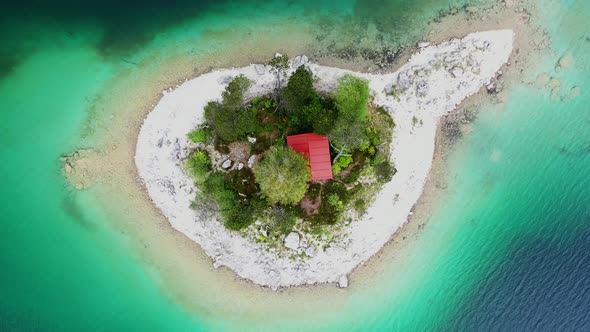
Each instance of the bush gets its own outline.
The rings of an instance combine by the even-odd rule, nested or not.
[[[321,184],[317,183],[312,183],[309,187],[306,193],[307,198],[308,198],[313,201],[314,200],[315,200],[318,198],[321,191]]]
[[[196,143],[203,143],[207,141],[208,139],[206,129],[202,128],[202,129],[193,130],[187,134],[187,138],[193,142]]]
[[[285,111],[288,113],[295,113],[300,112],[305,105],[309,104],[315,94],[315,91],[313,85],[313,75],[311,71],[302,65],[291,75],[287,84],[282,93],[283,100]]]
[[[271,209],[269,214],[270,228],[269,230],[273,233],[281,234],[286,235],[290,233],[296,223],[297,219],[297,212],[293,208],[289,206],[285,206],[277,205]]]
[[[351,116],[352,119],[357,120],[365,120],[368,113],[368,102],[370,96],[368,82],[369,81],[347,74],[338,79],[338,85],[335,94],[335,102],[339,112],[342,115],[346,115]]]
[[[392,165],[387,159],[386,161],[373,165],[378,181],[382,183],[386,183],[392,180],[392,178],[396,171],[394,167]]]
[[[221,218],[227,228],[233,230],[239,230],[248,226],[255,220],[254,210],[251,205],[240,203],[239,195],[234,191],[226,187],[223,173],[215,172],[204,181],[203,186],[203,193],[209,195],[215,200],[218,205]]]
[[[304,196],[307,189],[307,182],[311,180],[311,172],[309,168],[308,163],[301,155],[287,147],[279,147],[275,146],[270,149],[268,153],[254,168],[254,174],[262,192],[268,199],[270,203],[280,203],[286,205],[290,205],[298,203]]]
[[[338,182],[332,181],[325,184],[322,191],[322,203],[319,208],[318,213],[308,218],[309,221],[314,224],[335,224],[341,221],[343,216],[344,208],[349,201],[353,194],[352,190],[348,190],[346,186]]]
[[[188,158],[185,163],[185,168],[193,178],[197,182],[202,182],[205,178],[211,169],[211,162],[209,156],[207,152],[203,150],[195,150]]]

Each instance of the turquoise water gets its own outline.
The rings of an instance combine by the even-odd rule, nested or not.
[[[460,141],[450,158],[449,194],[445,196],[422,234],[399,254],[406,257],[401,265],[381,267],[375,286],[351,292],[343,308],[320,322],[285,317],[277,327],[258,322],[211,321],[206,311],[196,313],[171,300],[149,268],[130,251],[132,238],[122,235],[106,209],[88,192],[72,191],[61,174],[59,156],[91,143],[80,138],[93,102],[121,73],[134,69],[133,63],[179,54],[201,54],[230,46],[220,37],[212,42],[207,33],[213,29],[231,35],[232,31],[271,24],[315,25],[321,16],[345,33],[349,21],[374,25],[378,31],[398,30],[390,38],[400,45],[420,36],[428,20],[450,5],[464,6],[464,1],[364,1],[343,3],[319,2],[286,3],[278,0],[268,5],[252,2],[217,4],[187,3],[165,13],[154,3],[138,9],[135,21],[120,13],[126,10],[104,2],[86,8],[42,7],[28,16],[24,4],[14,5],[0,27],[10,38],[0,48],[0,124],[2,185],[0,192],[2,218],[0,237],[0,326],[2,330],[232,330],[256,329],[387,330],[521,330],[590,329],[586,308],[590,307],[590,239],[590,112],[587,106],[590,101],[590,34],[584,28],[590,5],[582,1],[543,1],[545,26],[552,38],[552,49],[527,79],[534,82],[536,72],[545,71],[560,79],[563,95],[577,85],[582,94],[570,102],[552,102],[549,91],[518,83],[510,86],[505,105],[485,105],[473,127],[473,132]],[[574,63],[570,69],[554,73],[555,60],[567,51],[573,55]],[[334,48],[350,49],[354,37],[346,36],[351,42]]]

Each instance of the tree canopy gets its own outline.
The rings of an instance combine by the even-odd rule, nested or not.
[[[268,63],[271,67],[270,71],[276,75],[277,79],[277,92],[280,92],[281,88],[281,82],[284,77],[286,77],[286,73],[289,67],[289,62],[288,64],[289,59],[287,55],[279,55],[274,57]]]
[[[312,100],[316,93],[313,86],[313,75],[311,71],[304,66],[300,66],[289,78],[288,82],[284,89],[282,94],[285,111],[288,113],[293,113],[300,112],[304,106],[309,104]]]
[[[335,103],[338,111],[338,115],[329,134],[332,143],[342,149],[355,149],[367,144],[368,138],[365,130],[367,126],[368,102],[370,97],[368,83],[366,80],[347,74],[338,79],[338,85],[335,92]]]
[[[307,189],[307,182],[311,180],[311,172],[307,160],[303,158],[300,154],[287,147],[283,147],[273,146],[266,155],[254,168],[254,174],[262,192],[270,203],[279,203],[287,205],[292,205],[298,203],[304,196]]]
[[[212,126],[215,133],[224,141],[234,141],[248,133],[254,131],[256,127],[256,121],[255,114],[241,109],[244,102],[244,95],[252,83],[249,79],[242,75],[239,75],[230,82],[222,94],[222,102],[211,101],[205,107],[205,117],[208,123]]]
[[[362,120],[366,119],[368,112],[368,103],[370,96],[368,82],[367,80],[359,78],[349,74],[346,74],[338,79],[338,85],[335,92],[335,102],[339,112],[342,115],[349,116],[354,119],[358,120]]]

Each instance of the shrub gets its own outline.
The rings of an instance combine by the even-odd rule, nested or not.
[[[187,138],[193,142],[196,143],[202,143],[207,141],[207,134],[206,129],[202,128],[202,129],[193,130],[187,134]]]
[[[306,193],[306,196],[311,200],[315,200],[318,198],[321,191],[321,184],[317,183],[312,183],[309,187]]]
[[[332,167],[332,171],[333,175],[337,175],[342,172],[342,169],[340,165],[338,164],[333,164]]]
[[[308,162],[301,155],[287,147],[279,147],[275,146],[270,149],[268,153],[254,168],[254,174],[262,192],[268,199],[270,203],[280,203],[286,205],[291,205],[299,202],[303,197],[307,189],[307,182],[311,180],[311,172],[308,166]]]
[[[313,75],[311,71],[302,65],[291,75],[287,84],[282,93],[283,100],[285,111],[289,113],[293,113],[300,112],[305,105],[309,104],[315,94],[315,91],[313,85]]]
[[[211,169],[211,162],[209,157],[206,151],[202,150],[195,150],[188,158],[185,163],[185,168],[193,178],[197,182],[202,182],[205,178]]]
[[[396,171],[394,167],[392,165],[387,159],[386,161],[373,165],[375,172],[375,173],[379,182],[384,183],[390,182],[392,178]]]
[[[240,203],[239,195],[234,191],[226,187],[224,176],[220,172],[215,172],[204,181],[202,191],[213,198],[219,207],[220,216],[223,222],[228,229],[235,230],[239,230],[250,225],[255,219],[254,210],[250,205],[246,204]]]
[[[335,102],[339,112],[342,115],[348,115],[355,120],[362,120],[366,119],[368,111],[368,102],[370,96],[368,82],[369,81],[347,74],[338,79],[338,85],[335,94]]]
[[[290,233],[296,223],[297,219],[297,212],[293,208],[289,206],[284,206],[278,205],[273,207],[270,211],[269,216],[270,232],[286,235]]]

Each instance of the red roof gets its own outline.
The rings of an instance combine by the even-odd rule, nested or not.
[[[309,161],[311,170],[312,180],[315,181],[333,179],[329,147],[328,137],[312,133],[305,134],[287,136],[287,145],[304,156]]]

